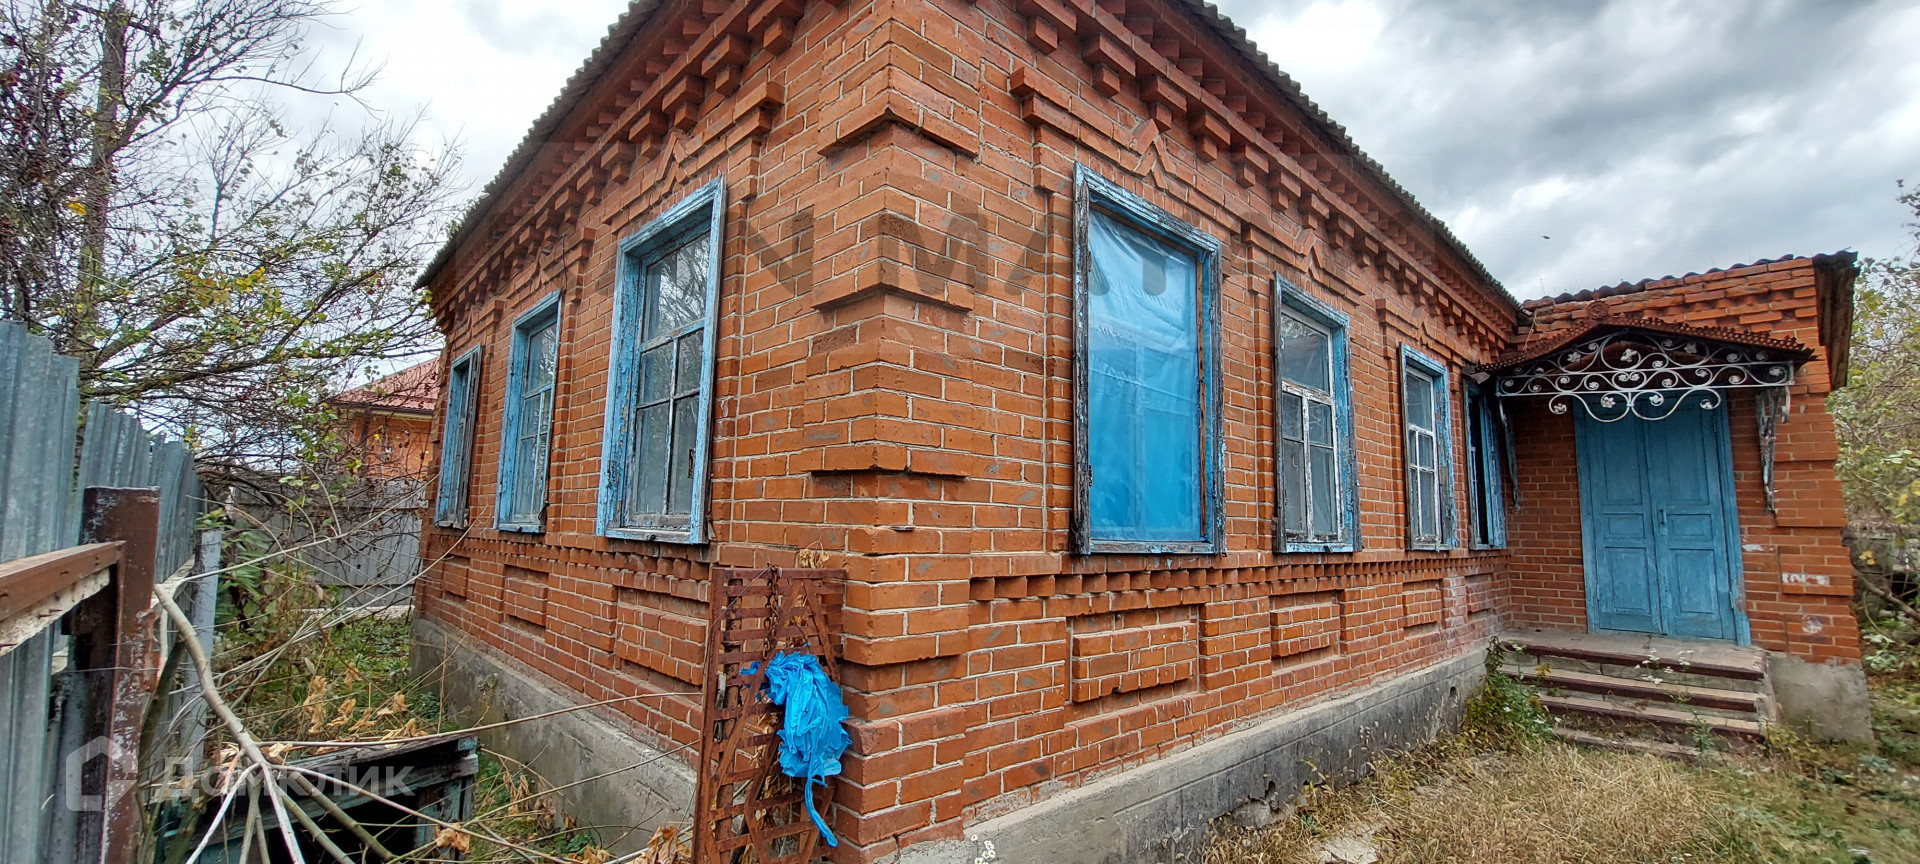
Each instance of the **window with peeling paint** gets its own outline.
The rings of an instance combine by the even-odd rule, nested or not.
[[[1353,491],[1351,394],[1348,374],[1347,317],[1315,300],[1284,279],[1277,279],[1274,324],[1276,382],[1275,386],[1279,541],[1283,552],[1324,552],[1353,551],[1357,546],[1356,501]]]
[[[724,187],[715,180],[621,242],[611,352],[609,396],[597,525],[602,535],[667,542],[703,542],[706,493],[714,345],[713,321],[717,313]]]
[[[513,326],[507,392],[503,413],[501,457],[495,519],[496,529],[533,532],[544,530],[554,396],[556,384],[560,326],[559,292],[553,293],[518,318]]]
[[[1467,428],[1467,472],[1473,545],[1477,548],[1504,548],[1506,543],[1504,495],[1500,467],[1501,448],[1503,439],[1497,405],[1487,393],[1469,385],[1466,389],[1464,402]]]
[[[1076,530],[1081,551],[1211,551],[1219,536],[1217,400],[1212,334],[1216,325],[1212,292],[1219,247],[1207,237],[1138,199],[1083,173],[1084,202],[1079,219],[1081,243],[1076,297],[1080,322],[1076,347],[1083,383],[1077,406],[1079,432]]]
[[[1409,347],[1403,346],[1401,368],[1404,436],[1403,455],[1406,478],[1405,497],[1410,546],[1417,549],[1445,549],[1454,546],[1455,526],[1453,512],[1451,436],[1446,367]]]
[[[469,488],[482,352],[481,346],[475,346],[453,362],[449,368],[446,390],[447,396],[442,430],[440,474],[435,504],[435,524],[446,527],[465,528],[468,523]]]

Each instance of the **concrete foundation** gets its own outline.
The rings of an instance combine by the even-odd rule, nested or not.
[[[1781,724],[1814,740],[1862,743],[1872,740],[1870,697],[1863,669],[1857,665],[1811,663],[1782,652],[1769,652],[1769,677]]]
[[[483,732],[479,735],[482,746],[528,765],[553,785],[580,784],[561,790],[562,809],[583,825],[599,827],[601,843],[618,854],[639,850],[662,822],[691,822],[697,783],[685,753],[666,753],[645,744],[604,710],[586,709]],[[483,725],[565,709],[578,703],[578,698],[523,664],[498,656],[453,630],[426,619],[416,618],[413,625],[412,669],[438,691],[446,710],[468,725]]]
[[[997,864],[1183,864],[1200,861],[1214,820],[1231,813],[1238,822],[1259,822],[1252,810],[1283,811],[1305,783],[1347,780],[1363,775],[1375,754],[1406,749],[1432,740],[1442,729],[1458,725],[1466,701],[1483,683],[1485,652],[1482,648],[1348,696],[1269,719],[1186,751],[1060,794],[1042,803],[969,827],[967,841],[918,844],[900,852],[898,864],[969,864],[981,856],[990,841]]]

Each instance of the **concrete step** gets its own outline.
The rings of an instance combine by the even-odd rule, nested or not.
[[[1530,666],[1543,661],[1556,668],[1620,678],[1637,679],[1653,676],[1665,682],[1723,690],[1764,691],[1767,672],[1765,651],[1723,643],[1697,642],[1656,637],[1615,634],[1566,633],[1547,631],[1520,631],[1501,635],[1498,645],[1512,654],[1515,665]]]
[[[1550,661],[1537,666],[1503,665],[1502,673],[1535,687],[1552,690],[1571,691],[1674,704],[1689,708],[1708,709],[1749,719],[1764,716],[1764,697],[1758,692],[1712,688],[1667,682],[1652,673],[1632,678],[1555,668]]]
[[[1554,736],[1570,743],[1597,748],[1639,753],[1683,761],[1697,761],[1719,757],[1718,751],[1702,750],[1698,748],[1664,741],[1616,737],[1565,727],[1556,727],[1551,731]]]
[[[1543,708],[1555,715],[1592,718],[1619,723],[1657,727],[1685,733],[1702,728],[1716,735],[1736,739],[1759,740],[1765,737],[1765,724],[1761,721],[1715,715],[1642,703],[1609,700],[1602,698],[1544,695],[1538,697]]]

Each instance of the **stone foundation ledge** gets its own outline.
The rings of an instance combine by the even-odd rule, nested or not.
[[[619,854],[642,849],[657,826],[669,822],[690,823],[697,782],[684,754],[664,754],[592,708],[481,732],[481,746],[527,764],[553,785],[581,784],[560,791],[561,809],[585,826],[597,826],[602,844]],[[413,622],[412,670],[441,695],[443,708],[466,725],[483,725],[560,710],[578,704],[580,698],[556,682],[518,662],[501,657],[459,631],[418,616]],[[634,764],[639,766],[599,779],[587,780]]]
[[[896,864],[973,864],[991,841],[996,864],[1192,864],[1200,861],[1214,820],[1231,813],[1240,821],[1262,822],[1261,816],[1284,810],[1305,783],[1349,780],[1363,775],[1372,757],[1429,743],[1440,731],[1457,727],[1467,701],[1484,683],[1486,651],[1481,647],[1335,700],[1292,711],[1171,756],[1057,795],[1045,801],[967,828],[969,840],[922,843],[900,851]]]

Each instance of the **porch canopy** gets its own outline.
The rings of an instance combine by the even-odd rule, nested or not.
[[[1755,390],[1758,431],[1769,510],[1774,507],[1773,454],[1777,424],[1786,418],[1788,392],[1797,368],[1815,353],[1795,340],[1721,327],[1700,327],[1642,318],[1610,315],[1600,303],[1583,325],[1526,346],[1472,369],[1470,377],[1486,386],[1498,400],[1503,428],[1510,400],[1542,398],[1550,412],[1564,415],[1577,408],[1593,421],[1608,423],[1634,418],[1646,421],[1664,420],[1684,407],[1711,410],[1721,408],[1730,390]]]

